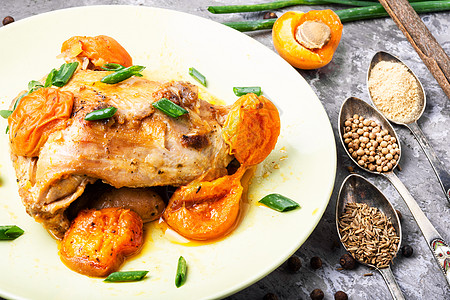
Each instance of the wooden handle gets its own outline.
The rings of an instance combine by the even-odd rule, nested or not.
[[[379,1],[406,37],[442,88],[449,99],[450,99],[450,59],[431,33],[418,15],[411,6],[407,0],[379,0]]]

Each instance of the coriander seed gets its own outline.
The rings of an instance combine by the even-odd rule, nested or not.
[[[347,145],[347,149],[351,156],[357,163],[358,165],[371,171],[382,172],[387,172],[393,169],[398,160],[400,152],[396,138],[390,135],[388,131],[384,129],[374,121],[366,119],[362,116],[355,115],[353,118],[348,118],[344,123],[345,127],[343,135],[344,144]]]

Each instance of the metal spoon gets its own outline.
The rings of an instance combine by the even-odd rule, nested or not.
[[[443,272],[449,285],[450,285],[450,266],[447,260],[450,255],[450,249],[447,242],[441,236],[425,215],[415,200],[411,195],[407,189],[393,171],[397,165],[401,157],[401,148],[399,139],[389,121],[380,113],[374,108],[362,100],[354,97],[349,97],[342,105],[339,116],[339,124],[338,129],[341,142],[348,155],[359,167],[368,172],[385,176],[394,186],[400,194],[411,212],[423,235],[439,266]],[[387,172],[382,172],[372,171],[359,165],[353,158],[349,152],[344,142],[343,137],[345,120],[353,116],[355,113],[380,124],[382,128],[387,130],[391,136],[395,137],[399,146],[400,152],[399,158],[391,170]]]
[[[381,191],[360,175],[352,174],[345,179],[340,190],[336,205],[336,224],[339,237],[341,239],[338,221],[344,212],[346,204],[351,202],[360,203],[364,203],[371,207],[374,207],[386,215],[386,217],[390,218],[396,232],[400,239],[397,250],[396,255],[400,246],[402,238],[402,233],[399,219],[394,209],[391,204]],[[398,285],[390,267],[384,268],[378,268],[374,265],[358,260],[361,264],[374,268],[380,272],[384,279],[394,299],[405,299],[401,290]],[[345,249],[348,251],[346,244],[342,243]]]
[[[370,64],[367,75],[367,81],[369,80],[371,72],[376,64],[381,61],[389,61],[402,64],[409,70],[416,80],[422,92],[423,98],[420,109],[420,114],[409,122],[402,122],[391,119],[379,109],[371,97],[372,102],[387,119],[394,123],[408,127],[415,136],[426,155],[433,169],[437,176],[441,186],[448,201],[450,202],[450,175],[447,171],[443,163],[439,159],[434,150],[428,142],[424,134],[418,125],[417,121],[422,115],[426,106],[426,96],[423,87],[415,74],[398,58],[386,52],[380,51],[374,55]],[[369,95],[372,96],[369,88]]]

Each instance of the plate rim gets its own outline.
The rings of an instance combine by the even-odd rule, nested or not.
[[[325,204],[320,207],[316,212],[317,216],[314,225],[310,227],[309,232],[305,234],[305,240],[299,240],[291,249],[287,250],[292,256],[304,243],[316,228],[329,204],[334,189],[337,171],[337,151],[335,137],[330,119],[321,101],[310,85],[299,72],[280,57],[273,50],[261,43],[259,47],[264,47],[266,53],[271,53],[271,55],[278,58],[279,63],[289,66],[296,75],[304,81],[320,105],[323,114],[325,114],[328,120],[327,125],[327,129],[333,138],[333,147],[330,155],[334,157],[333,161],[332,172],[330,180],[331,182],[327,189],[328,199]],[[19,26],[26,26],[27,22],[32,22],[36,20],[43,19],[50,15],[57,15],[69,11],[79,11],[95,9],[111,9],[113,10],[122,8],[133,9],[153,10],[166,12],[172,14],[181,14],[217,24],[224,27],[231,31],[235,29],[230,28],[211,19],[185,12],[172,9],[158,7],[129,5],[87,5],[85,6],[78,6],[59,9],[38,14],[19,20],[7,26],[0,28],[0,34],[7,30],[12,30]],[[219,297],[226,297],[236,293],[244,289],[265,277],[280,266],[289,256],[287,256],[278,264],[270,265],[258,272],[259,275],[253,277],[237,286],[218,292],[214,295],[210,295],[214,298]],[[26,299],[13,294],[9,294],[0,287],[0,296],[17,299]],[[236,31],[235,33],[240,34],[248,40],[259,42],[257,40],[243,33]]]

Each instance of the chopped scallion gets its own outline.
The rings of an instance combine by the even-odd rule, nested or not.
[[[58,71],[56,69],[52,69],[50,73],[48,74],[45,82],[44,87],[51,87],[53,84],[53,80],[55,76]]]
[[[5,119],[9,118],[10,114],[11,115],[13,111],[9,110],[0,110],[0,116],[4,118]]]
[[[178,262],[176,275],[175,280],[175,284],[178,289],[180,287],[185,283],[186,279],[187,271],[187,267],[186,260],[182,257],[184,256],[180,256]]]
[[[78,62],[71,62],[73,63],[69,63],[63,64],[57,72],[53,74],[52,79],[52,85],[59,87],[62,87],[67,84],[67,83],[70,79],[76,70],[79,64]]]
[[[109,71],[118,71],[124,69],[125,69],[125,67],[119,64],[115,63],[108,63],[102,66],[103,71],[104,70]]]
[[[20,96],[16,101],[13,108],[13,111],[16,109],[21,99],[29,94],[29,92],[26,92]]]
[[[206,87],[207,85],[206,79],[204,75],[202,75],[199,71],[192,67],[190,68],[189,69],[189,74],[200,83],[204,86]]]
[[[261,89],[261,87],[253,86],[255,87],[233,87],[233,91],[236,96],[241,96],[245,95],[249,93],[253,93],[259,96],[262,94]]]
[[[85,120],[89,121],[93,121],[97,120],[106,119],[111,117],[117,112],[117,108],[112,106],[106,108],[93,111],[87,114],[86,113]]]
[[[41,83],[41,82],[34,80],[33,80],[28,83],[29,94],[39,89],[44,87]]]
[[[134,65],[136,66],[132,66],[118,70],[111,74],[107,75],[101,79],[101,82],[108,84],[115,84],[125,80],[133,76],[137,76],[139,77],[143,75],[139,73],[145,69],[145,67],[143,66]]]
[[[124,271],[122,272],[114,272],[109,275],[105,280],[104,278],[104,282],[126,282],[139,281],[143,279],[147,274],[150,271]]]
[[[259,202],[267,206],[272,209],[282,212],[289,211],[297,208],[301,206],[296,202],[286,197],[279,194],[269,194],[262,198]]]
[[[171,117],[176,118],[189,112],[185,109],[179,106],[166,98],[162,98],[158,101],[153,103],[152,105],[156,108],[160,110]]]
[[[7,225],[5,226],[0,226],[0,240],[13,240],[17,238],[23,234],[24,232],[22,229],[15,225]]]

